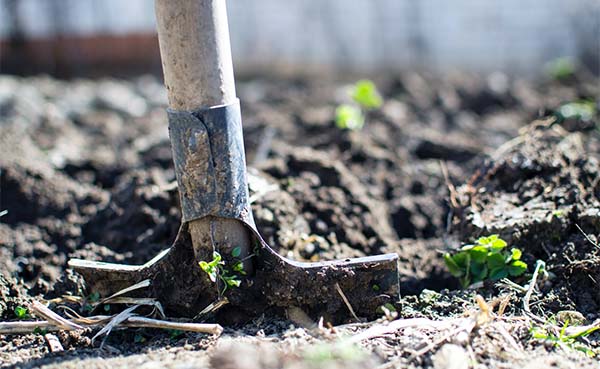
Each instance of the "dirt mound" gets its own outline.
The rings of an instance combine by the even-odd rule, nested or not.
[[[599,142],[596,135],[587,135],[581,132],[568,132],[551,120],[534,123],[521,135],[501,147],[494,155],[494,159],[486,162],[467,184],[458,189],[458,200],[466,206],[461,208],[454,227],[462,240],[473,239],[481,235],[497,233],[512,245],[526,251],[531,261],[537,259],[546,260],[548,270],[555,274],[555,278],[545,285],[544,293],[569,291],[566,298],[571,301],[574,309],[588,314],[590,319],[597,318],[600,305],[600,293],[597,288],[600,277],[600,250],[597,237],[600,232],[600,161]]]

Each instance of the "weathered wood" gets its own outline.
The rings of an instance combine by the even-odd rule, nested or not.
[[[155,5],[159,41],[165,84],[167,89],[170,109],[189,111],[209,107],[229,104],[235,102],[236,97],[225,0],[156,0]],[[234,247],[241,247],[241,257],[247,256],[251,248],[248,230],[242,223],[237,220],[207,217],[189,223],[189,228],[196,256],[203,258],[210,257],[213,245],[217,249],[227,251]]]

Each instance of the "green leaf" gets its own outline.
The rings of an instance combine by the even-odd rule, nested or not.
[[[470,257],[468,253],[469,252],[463,252],[461,251],[454,255],[452,258],[457,265],[461,268],[466,270],[468,265],[468,262],[470,262]]]
[[[516,260],[511,263],[508,268],[508,271],[511,276],[518,276],[524,273],[527,269],[527,264],[522,261],[518,260]]]
[[[138,333],[134,335],[134,343],[143,343],[147,340],[146,339],[142,334]]]
[[[239,262],[234,263],[232,267],[232,270],[236,272],[240,273],[244,275],[246,274],[244,270],[243,263],[242,261],[237,261]]]
[[[503,255],[499,253],[490,252],[487,259],[487,263],[490,269],[491,270],[499,268],[504,268],[506,264],[505,259]]]
[[[468,251],[472,260],[480,263],[484,263],[487,258],[488,253],[488,249],[486,247],[482,246],[476,246],[469,250]]]
[[[560,107],[556,115],[560,118],[565,119],[578,119],[583,121],[587,121],[591,120],[596,113],[596,107],[594,101],[582,100],[565,104]]]
[[[241,254],[241,247],[238,246],[233,249],[231,253],[232,257],[238,258]]]
[[[508,276],[508,272],[506,268],[505,267],[501,267],[501,268],[492,269],[490,272],[489,277],[489,279],[494,280],[499,280]]]
[[[88,297],[88,301],[92,302],[93,303],[98,302],[100,300],[100,296],[99,292],[92,292]]]
[[[218,264],[221,262],[222,258],[219,252],[215,251],[213,253],[213,259],[211,263],[217,262],[215,263]]]
[[[507,246],[507,242],[497,237],[499,236],[496,235],[492,235],[496,237],[495,238],[491,240],[490,245],[492,249],[493,250],[497,251],[501,250]]]
[[[35,327],[34,331],[33,332],[33,333],[41,335],[45,335],[48,331],[47,328],[43,328],[43,329],[39,327]]]
[[[517,261],[515,260],[520,260],[521,256],[522,256],[522,252],[520,249],[512,248],[511,251],[511,259]]]
[[[216,282],[217,273],[217,269],[214,265],[210,265],[213,263],[208,263],[204,261],[200,261],[199,264],[200,268],[207,274],[212,282]]]
[[[469,275],[466,275],[458,280],[460,281],[462,287],[465,288],[466,288],[471,285],[471,279]]]
[[[15,306],[14,312],[15,316],[19,319],[24,319],[28,317],[28,312],[27,308],[21,306],[17,306],[16,308]]]
[[[379,108],[383,102],[382,98],[373,82],[369,80],[359,80],[354,86],[351,95],[352,99],[357,103],[363,108],[368,110],[370,109]]]
[[[546,339],[549,337],[548,332],[544,329],[540,327],[533,327],[531,330],[531,334],[533,338],[538,339]]]
[[[200,268],[204,271],[208,273],[211,267],[206,261],[200,261],[199,264]]]
[[[571,59],[567,57],[561,57],[556,59],[555,59],[548,63],[545,68],[548,75],[554,79],[559,80],[565,79],[570,77],[574,74],[576,70],[576,66],[575,62]]]
[[[484,246],[488,246],[490,243],[491,242],[489,237],[481,237],[476,240],[476,244]]]
[[[231,287],[240,287],[241,283],[241,280],[236,279],[232,279],[227,281],[227,285]]]
[[[168,328],[167,333],[168,331],[171,339],[175,339],[183,335],[184,333],[184,331],[176,329],[169,329]]]
[[[450,273],[455,277],[461,277],[465,274],[463,269],[456,263],[454,257],[452,257],[449,253],[445,253],[443,257],[447,267]]]
[[[478,282],[483,280],[486,279],[488,272],[488,268],[486,264],[482,263],[472,262],[471,265],[471,274],[473,277],[472,283]]]
[[[364,125],[364,117],[360,108],[352,105],[342,104],[336,108],[335,117],[336,126],[341,129],[360,130]]]

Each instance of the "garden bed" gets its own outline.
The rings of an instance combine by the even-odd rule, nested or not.
[[[4,367],[140,367],[247,367],[284,368],[321,367],[443,367],[444,360],[463,360],[482,368],[525,367],[594,367],[598,362],[574,348],[531,336],[532,325],[541,325],[523,312],[525,289],[503,282],[485,282],[476,289],[463,290],[444,264],[442,254],[482,235],[498,234],[512,246],[521,249],[529,272],[514,279],[519,286],[528,285],[538,259],[547,265],[530,297],[531,314],[548,321],[574,310],[588,325],[599,319],[600,249],[597,245],[600,232],[600,137],[597,118],[553,120],[565,103],[599,97],[598,80],[583,74],[556,81],[531,82],[494,75],[487,78],[458,74],[440,78],[408,73],[375,80],[385,98],[382,108],[369,113],[365,127],[361,131],[340,130],[334,123],[335,107],[344,95],[343,82],[308,77],[295,80],[251,79],[239,83],[254,216],[263,237],[283,255],[298,260],[314,261],[397,252],[400,257],[402,299],[397,306],[400,319],[428,318],[437,323],[414,319],[412,325],[359,339],[362,332],[395,324],[383,318],[380,322],[352,324],[336,328],[311,328],[293,316],[277,317],[266,314],[248,322],[227,326],[220,339],[201,334],[132,329],[112,332],[101,348],[93,330],[56,333],[64,351],[50,354],[44,335],[0,336],[0,364]],[[0,220],[0,318],[14,321],[14,309],[36,299],[89,294],[65,264],[70,257],[141,265],[173,242],[181,220],[164,109],[167,100],[159,80],[149,76],[128,80],[62,80],[0,76],[0,210],[9,210]],[[598,351],[598,332],[588,335],[586,347]],[[503,316],[486,313],[488,307],[505,305]],[[361,351],[346,341],[353,336]],[[475,294],[480,294],[485,302],[476,303]]]

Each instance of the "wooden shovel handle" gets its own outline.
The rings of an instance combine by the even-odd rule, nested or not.
[[[158,36],[165,83],[167,89],[170,109],[191,111],[197,109],[229,104],[236,101],[236,97],[228,25],[225,0],[155,0],[155,7]],[[241,258],[247,256],[252,248],[248,229],[240,221],[209,216],[190,222],[189,229],[196,258],[202,260],[211,260],[213,248],[228,253],[235,247],[241,248]],[[245,261],[244,268],[249,274],[253,271],[250,261]]]
[[[169,106],[176,110],[190,110],[232,103],[236,97],[230,43],[225,0],[156,0],[155,7],[158,35],[165,83],[168,92]]]

